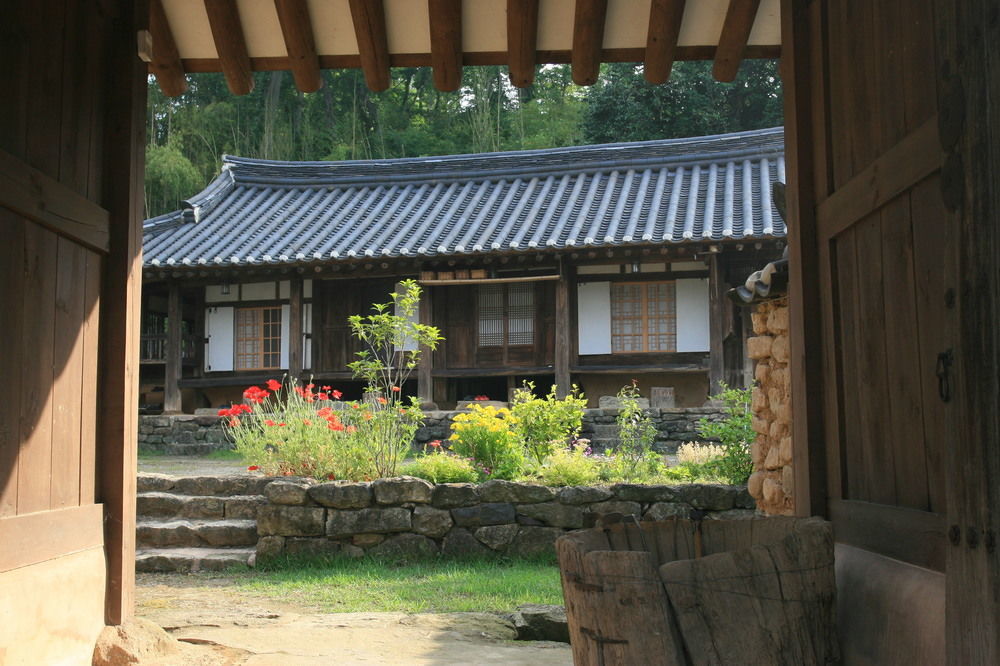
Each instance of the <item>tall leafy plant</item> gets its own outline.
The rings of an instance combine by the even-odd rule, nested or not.
[[[722,391],[711,398],[724,403],[724,420],[713,422],[706,418],[701,419],[698,426],[699,434],[706,438],[719,439],[723,448],[723,456],[710,463],[729,484],[744,485],[753,471],[753,463],[749,447],[756,435],[752,427],[751,402],[751,390],[731,388],[722,383]]]
[[[620,444],[615,457],[618,474],[625,479],[633,479],[640,475],[646,468],[657,461],[652,448],[657,432],[650,416],[639,404],[639,391],[635,380],[630,384],[625,386],[618,392],[619,410],[616,420],[619,431]]]
[[[575,385],[564,399],[558,399],[555,384],[543,399],[534,395],[535,385],[531,382],[526,382],[523,386],[515,390],[511,404],[511,412],[514,417],[515,431],[522,439],[527,452],[538,464],[544,463],[556,450],[564,447],[580,433],[586,400]]]

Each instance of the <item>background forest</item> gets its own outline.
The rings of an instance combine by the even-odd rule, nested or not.
[[[546,148],[599,143],[685,137],[782,125],[781,86],[776,61],[745,60],[736,82],[721,85],[711,77],[711,61],[675,63],[669,83],[653,87],[644,81],[640,64],[604,64],[599,82],[588,89],[573,85],[569,65],[540,66],[533,86],[524,90],[511,87],[504,67],[466,67],[461,91],[442,94],[433,87],[430,68],[393,68],[391,88],[379,94],[369,91],[359,70],[323,71],[324,86],[316,93],[304,94],[296,90],[289,72],[257,72],[254,92],[242,97],[231,96],[220,73],[194,75],[184,96],[165,98],[154,81],[149,84],[148,143],[146,157],[146,214],[151,217],[178,208],[182,200],[198,192],[218,173],[222,154],[277,160],[354,160]]]

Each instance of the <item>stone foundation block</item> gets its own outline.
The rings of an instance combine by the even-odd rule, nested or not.
[[[383,509],[371,508],[356,510],[329,510],[325,528],[326,535],[332,537],[342,537],[365,533],[384,533],[408,531],[412,528],[412,521],[410,509],[396,507]]]
[[[375,500],[378,504],[389,505],[396,505],[406,503],[430,503],[434,486],[426,480],[413,477],[403,477],[376,480],[371,484]]]
[[[287,536],[320,536],[324,534],[326,510],[319,507],[303,507],[272,505],[265,505],[258,508],[257,521],[258,534],[262,536],[278,535]]]
[[[357,509],[369,507],[372,502],[372,491],[371,484],[362,482],[335,482],[314,485],[308,489],[309,498],[323,506],[339,509]]]

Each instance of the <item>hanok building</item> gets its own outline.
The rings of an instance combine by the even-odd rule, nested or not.
[[[360,348],[349,332],[348,315],[369,313],[372,303],[385,302],[402,278],[420,279],[424,292],[419,318],[440,328],[445,341],[426,357],[409,391],[444,408],[472,394],[505,399],[511,387],[529,379],[541,386],[578,384],[593,402],[634,378],[681,406],[700,406],[710,393],[710,382],[744,383],[743,323],[722,294],[752,266],[780,254],[785,230],[771,200],[771,183],[784,180],[783,135],[779,128],[708,137],[490,154],[348,162],[279,162],[226,157],[221,175],[180,210],[147,221],[144,231],[143,382],[153,403],[164,385],[166,412],[239,400],[241,388],[287,372],[360,393],[347,366]],[[180,336],[168,338],[170,314],[183,318]]]

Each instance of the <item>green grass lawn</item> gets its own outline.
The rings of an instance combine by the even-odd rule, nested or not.
[[[562,594],[558,568],[553,558],[533,560],[467,560],[441,559],[395,564],[365,558],[358,560],[336,560],[324,562],[287,562],[270,569],[249,571],[239,576],[235,582],[239,589],[277,599],[289,599],[330,612],[383,612],[394,611],[417,612],[509,611],[524,603],[562,604]]]

